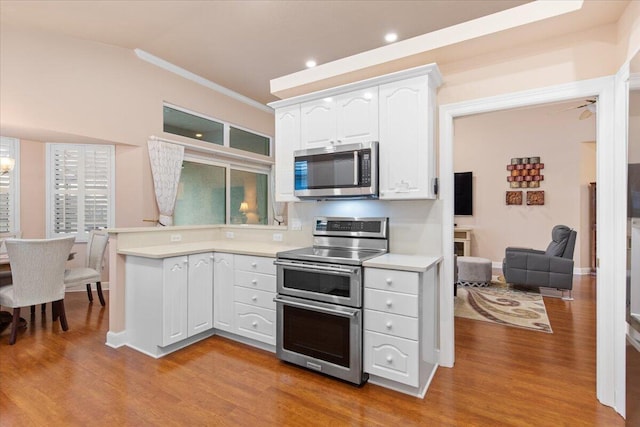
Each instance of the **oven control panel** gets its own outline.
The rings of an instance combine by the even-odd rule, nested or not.
[[[314,227],[314,235],[335,236],[369,237],[380,238],[386,238],[387,234],[388,218],[350,218],[328,217],[316,217]]]

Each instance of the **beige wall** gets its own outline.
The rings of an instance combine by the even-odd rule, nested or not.
[[[589,268],[588,183],[595,180],[595,116],[585,120],[577,120],[581,110],[561,111],[570,106],[580,105],[576,102],[490,113],[455,119],[454,171],[472,171],[474,190],[474,216],[455,216],[455,223],[459,226],[469,226],[473,228],[472,255],[488,258],[499,263],[503,260],[505,246],[529,247],[544,250],[550,241],[550,231],[554,225],[564,224],[577,230],[578,236],[574,258],[576,268]],[[539,189],[511,189],[506,179],[508,173],[506,166],[512,157],[528,157],[539,156],[545,167],[543,171],[544,178]],[[526,194],[527,190],[543,190],[545,194],[545,206],[526,206]],[[523,205],[505,205],[506,190],[523,191]]]
[[[146,147],[147,137],[154,135],[176,140],[182,138],[164,134],[162,130],[162,102],[166,101],[268,135],[274,135],[274,122],[272,114],[254,108],[156,67],[138,59],[132,50],[57,35],[24,30],[3,24],[0,36],[0,131],[3,135],[43,142],[102,142],[116,144],[116,227],[147,226],[142,219],[158,217]],[[21,155],[21,172],[30,177],[29,183],[41,189],[43,176],[31,169],[43,163],[42,154],[33,146]],[[25,203],[30,203],[30,197],[23,197],[22,228],[30,233],[43,235],[44,209],[26,209]],[[21,194],[29,194],[24,181]]]

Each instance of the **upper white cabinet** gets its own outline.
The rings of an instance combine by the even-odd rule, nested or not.
[[[276,201],[298,201],[294,194],[294,177],[293,150],[306,149],[369,141],[379,141],[379,188],[380,200],[436,199],[435,180],[434,118],[436,101],[436,90],[442,82],[436,63],[377,77],[276,102],[270,104],[276,111],[276,161],[275,165],[276,187]]]
[[[434,128],[433,120],[435,99],[435,91],[429,86],[429,76],[425,75],[380,86],[380,139],[379,150],[380,198],[390,200],[435,198],[434,183],[435,173]]]
[[[312,101],[301,104],[301,148],[308,149],[340,144],[346,144],[378,140],[378,87],[373,87]]]
[[[275,119],[276,142],[275,145],[275,197],[277,201],[285,202],[298,200],[294,195],[294,163],[293,152],[300,148],[300,106],[297,104],[276,110]]]

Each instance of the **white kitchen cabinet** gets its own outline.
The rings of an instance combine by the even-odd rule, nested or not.
[[[213,310],[213,265],[212,252],[185,256],[168,257],[161,259],[127,256],[126,263],[126,317],[127,345],[154,357],[160,357],[213,334],[212,314]]]
[[[189,255],[188,262],[188,336],[192,336],[212,328],[213,326],[213,295],[214,253],[202,253],[198,254]]]
[[[434,265],[422,272],[375,268],[364,268],[364,369],[371,376],[369,381],[417,396],[423,397],[437,366],[436,333],[436,266]]]
[[[434,114],[435,102],[435,89],[431,83],[429,74],[381,85],[379,89],[379,118],[380,142],[379,147],[380,199],[392,200],[413,199],[430,199],[436,197],[435,188]]]
[[[234,298],[234,255],[226,253],[214,253],[214,299],[214,328],[233,333],[234,330],[234,310],[233,306]]]
[[[165,346],[172,344],[187,338],[188,334],[188,256],[180,256],[164,259],[162,264],[162,292],[163,296],[162,317],[162,340],[160,345]]]
[[[312,101],[301,104],[301,148],[308,149],[324,147],[334,145],[374,141],[378,141],[378,87],[372,87]]]
[[[276,133],[275,144],[275,199],[279,202],[285,202],[298,200],[294,195],[294,161],[293,152],[300,148],[300,105],[294,105],[277,109],[275,113],[275,129]]]
[[[234,262],[234,332],[238,335],[271,345],[275,345],[276,333],[276,308],[274,300],[276,293],[276,268],[273,258],[242,255],[234,255]]]

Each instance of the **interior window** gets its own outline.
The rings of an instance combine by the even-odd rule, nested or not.
[[[230,215],[232,224],[268,224],[268,174],[232,169],[230,172]]]
[[[270,138],[263,136],[247,131],[233,127],[230,127],[230,147],[234,148],[267,156],[270,156]]]
[[[173,108],[165,105],[163,109],[163,128],[164,132],[208,142],[219,145],[224,145],[224,124]]]

